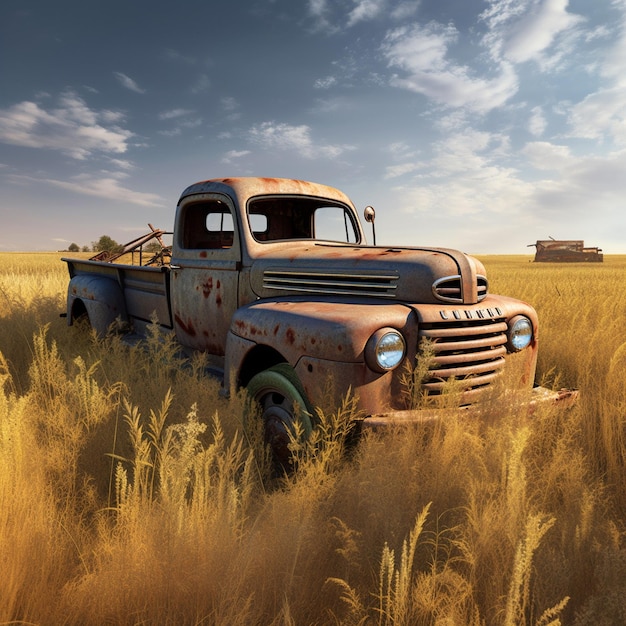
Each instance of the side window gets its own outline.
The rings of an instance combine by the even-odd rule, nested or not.
[[[330,206],[317,208],[314,214],[314,227],[315,239],[351,243],[357,243],[357,238],[353,222],[349,215],[343,208]]]
[[[234,239],[234,228],[233,217],[227,205],[219,200],[213,200],[190,205],[184,209],[182,224],[183,234],[181,244],[184,249],[222,249],[232,247]]]

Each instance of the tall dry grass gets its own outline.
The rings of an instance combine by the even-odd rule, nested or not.
[[[204,376],[202,358],[180,367],[173,343],[155,335],[144,350],[128,349],[116,337],[101,341],[67,326],[60,318],[67,279],[58,257],[0,255],[0,387],[0,623],[61,624],[464,624],[481,625],[616,624],[626,622],[624,524],[624,412],[623,341],[626,257],[610,257],[600,266],[537,266],[520,257],[485,257],[492,289],[528,300],[538,309],[542,326],[540,375],[558,384],[581,387],[580,405],[564,414],[547,408],[530,420],[521,418],[514,406],[499,405],[497,419],[471,420],[461,414],[428,428],[369,435],[346,455],[344,422],[355,410],[352,399],[320,416],[323,427],[312,441],[299,448],[296,475],[273,481],[259,443],[258,423],[246,421],[244,397],[220,398],[217,384]]]

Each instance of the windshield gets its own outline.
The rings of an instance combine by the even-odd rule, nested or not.
[[[356,244],[360,243],[360,233],[355,221],[354,213],[347,206],[320,198],[281,196],[250,200],[248,207],[248,218],[250,229],[256,241],[269,242],[296,239],[309,239]]]

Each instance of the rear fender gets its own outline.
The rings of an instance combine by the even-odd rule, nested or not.
[[[128,321],[125,303],[122,290],[118,282],[110,278],[94,275],[80,274],[73,277],[68,285],[67,310],[68,325],[71,325],[77,316],[77,311],[86,310],[90,324],[100,337],[105,335],[111,324],[119,318],[123,321]]]

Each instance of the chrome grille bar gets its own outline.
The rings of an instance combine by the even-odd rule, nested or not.
[[[423,383],[423,387],[431,395],[440,394],[447,381],[452,379],[461,382],[466,392],[479,389],[491,383],[505,366],[507,322],[501,318],[495,320],[451,321],[421,325],[419,332],[420,341],[429,341],[433,355],[428,377]]]
[[[278,270],[265,270],[263,285],[266,289],[284,290],[313,293],[329,293],[343,295],[362,295],[393,298],[397,287],[398,274],[394,273],[381,274],[359,273],[336,273]]]

